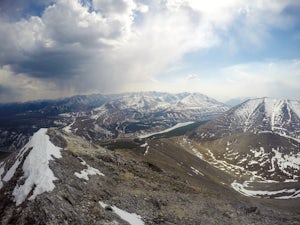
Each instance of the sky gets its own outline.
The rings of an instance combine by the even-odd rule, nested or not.
[[[12,102],[65,97],[80,94],[102,93],[106,94],[139,91],[190,92],[200,92],[221,101],[242,97],[270,97],[294,99],[300,100],[300,0],[208,0],[55,0],[0,0],[0,102]]]

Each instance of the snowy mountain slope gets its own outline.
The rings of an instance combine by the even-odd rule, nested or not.
[[[205,139],[213,139],[231,134],[243,132],[249,132],[253,133],[262,132],[271,132],[276,134],[293,138],[300,139],[300,102],[298,101],[266,98],[249,100],[235,107],[216,119],[199,128],[196,132],[198,137]]]
[[[294,136],[292,137],[298,138],[297,132],[299,132],[300,122],[300,102],[296,101],[284,100],[278,99],[264,98],[262,99],[250,100],[243,104],[235,110],[233,117],[236,117],[235,123],[238,123],[244,126],[244,131],[254,131],[258,130],[263,131],[272,131],[280,134]],[[256,124],[262,125],[257,128]]]
[[[93,110],[85,116],[79,117],[74,116],[74,124],[72,124],[72,128],[78,133],[87,137],[92,136],[99,138],[114,137],[124,137],[128,136],[139,135],[142,133],[147,133],[161,131],[173,126],[178,123],[203,120],[208,120],[228,110],[226,105],[199,93],[184,93],[174,94],[159,92],[141,92],[137,93],[131,93],[114,96],[114,99]],[[89,126],[89,134],[81,128]]]
[[[233,135],[217,139],[213,141],[196,141],[189,139],[181,144],[192,151],[197,156],[213,165],[220,170],[225,171],[232,176],[235,181],[232,185],[233,188],[244,195],[263,198],[289,199],[300,197],[300,144],[293,140],[274,134],[269,133],[255,134],[246,133]]]
[[[214,99],[210,98],[209,97],[199,93],[190,93],[179,101],[176,105],[176,106],[181,107],[193,108],[194,107],[198,108],[199,107],[207,107],[222,106],[220,105],[224,106],[224,105]]]
[[[141,111],[156,111],[154,110],[164,109],[175,103],[179,100],[178,96],[167,93],[153,92],[137,92],[135,93],[128,93],[117,95],[117,97],[107,103],[106,104],[113,108],[116,108],[120,110],[132,108]],[[101,109],[100,107],[98,110]]]
[[[300,197],[298,185],[300,181],[300,118],[299,109],[300,103],[296,101],[266,98],[249,100],[233,108],[219,117],[198,128],[190,134],[190,143],[194,143],[189,148],[194,149],[195,154],[199,153],[206,160],[212,163],[219,169],[225,170],[238,180],[231,186],[236,190],[243,194],[258,197],[291,198]],[[276,188],[282,188],[278,191]]]
[[[0,177],[0,189],[7,183],[11,182],[15,176],[18,177],[17,172],[19,175],[21,170],[22,175],[17,181],[14,188],[12,193],[14,201],[18,207],[26,199],[33,200],[38,195],[44,192],[52,191],[55,186],[53,182],[57,180],[52,171],[49,167],[49,161],[55,158],[61,158],[60,148],[56,147],[49,140],[49,136],[45,133],[47,133],[47,129],[41,129],[34,134],[30,140],[15,157],[12,162],[2,162],[0,169],[1,172]]]
[[[184,114],[191,114],[191,115],[196,114],[200,115],[204,117],[207,116],[209,119],[214,117],[228,110],[230,108],[224,104],[219,102],[214,99],[210,98],[209,97],[199,93],[190,93],[185,96],[181,96],[183,97],[174,105],[170,106],[170,111],[172,111]],[[188,117],[190,115],[185,115]]]
[[[166,110],[201,109],[205,111],[209,111],[211,109],[212,112],[218,111],[223,112],[229,109],[228,107],[222,103],[219,102],[202,94],[198,93],[183,93],[175,94],[160,92],[137,92],[135,93],[131,93],[120,95],[116,98],[110,101],[105,104],[107,108],[115,108],[120,110],[129,109],[134,109],[143,112]],[[101,111],[102,107],[94,109],[96,111]]]
[[[194,121],[199,120],[208,120],[229,109],[227,106],[208,97],[198,93],[183,93],[175,94],[160,92],[138,92],[136,93],[129,93],[106,95],[99,94],[75,96],[69,98],[53,100],[45,100],[22,103],[18,103],[0,104],[0,151],[14,151],[25,144],[29,137],[40,128],[45,127],[65,127],[67,131],[78,130],[79,134],[83,134],[88,138],[91,136],[106,139],[137,132],[154,132],[166,129],[180,122]]]

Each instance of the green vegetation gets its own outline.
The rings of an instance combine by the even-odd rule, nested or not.
[[[103,144],[101,145],[111,150],[118,149],[133,149],[138,147],[142,144],[144,144],[146,139],[151,139],[168,138],[176,136],[180,136],[185,134],[189,131],[190,131],[207,122],[208,121],[197,121],[197,122],[181,127],[180,127],[168,132],[160,134],[155,134],[147,138],[139,139],[141,138],[129,139],[123,139],[115,140],[111,142]]]
[[[134,132],[142,130],[151,128],[151,124],[148,123],[144,123],[138,122],[136,123],[131,123],[127,125],[126,124],[125,131],[127,133],[134,133]]]

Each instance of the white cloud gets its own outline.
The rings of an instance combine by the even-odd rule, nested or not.
[[[256,62],[234,65],[213,71],[209,77],[198,76],[198,79],[190,79],[180,78],[176,80],[168,85],[171,90],[177,89],[183,91],[188,88],[193,91],[200,91],[208,95],[224,101],[239,96],[251,96],[264,97],[264,96],[280,98],[296,99],[300,100],[300,65],[299,60],[293,60],[272,61],[260,62]]]
[[[199,79],[199,76],[196,74],[191,74],[187,75],[186,79],[189,80],[195,80]]]
[[[117,15],[124,15],[122,14],[128,15],[132,14],[132,10],[136,8],[136,5],[134,1],[132,0],[93,0],[93,5],[94,9],[102,11],[100,12],[107,17],[109,17]]]
[[[138,11],[140,11],[142,13],[147,13],[149,10],[149,6],[141,3],[139,3],[137,7]]]
[[[233,55],[242,47],[253,48],[263,47],[263,42],[269,38],[269,30],[274,27],[282,29],[291,26],[296,22],[294,17],[282,13],[287,6],[300,5],[297,1],[256,0],[252,1],[230,0],[219,1],[215,0],[206,1],[202,0],[172,0],[144,2],[129,0],[94,0],[89,4],[84,5],[78,0],[56,0],[43,11],[40,16],[34,16],[16,21],[0,21],[0,63],[2,73],[10,74],[2,84],[11,87],[22,85],[21,80],[35,82],[41,92],[40,97],[44,97],[43,89],[49,94],[52,90],[54,94],[46,96],[54,96],[95,91],[107,92],[152,89],[164,89],[158,83],[158,76],[179,64],[181,59],[188,53],[210,48],[217,45],[227,45]],[[201,88],[215,90],[214,86],[204,86],[201,82],[214,85],[210,79],[199,75],[199,79],[186,79],[181,86],[171,85],[169,90],[186,88],[186,90]],[[229,83],[248,81],[257,77],[243,68],[235,67],[237,71],[233,71],[236,77],[218,78]],[[51,89],[45,87],[44,83],[51,80]],[[28,95],[24,97],[29,99],[37,96]],[[216,90],[219,94],[222,88]],[[191,84],[191,80],[198,81]],[[24,89],[19,89],[27,93]]]
[[[235,86],[237,93],[244,93],[243,96],[265,96],[291,98],[296,98],[300,99],[300,93],[299,95],[300,85],[300,66],[293,65],[293,61],[287,60],[289,61],[265,62],[253,63],[238,65],[230,67],[224,69],[224,76],[227,76],[231,78],[233,82],[232,86]]]

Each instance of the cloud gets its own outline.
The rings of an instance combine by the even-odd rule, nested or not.
[[[223,94],[223,99],[233,98],[238,95],[241,96],[258,96],[256,97],[266,96],[280,98],[296,99],[300,100],[300,64],[296,63],[300,60],[276,60],[278,61],[255,62],[251,63],[239,64],[223,68],[219,71],[218,82],[216,85]]]
[[[247,97],[251,96],[256,97],[269,97],[293,99],[300,100],[300,66],[299,59],[293,60],[280,60],[274,61],[254,62],[234,65],[216,69],[210,72],[209,76],[199,76],[192,74],[175,78],[171,81],[166,81],[158,83],[155,85],[157,91],[179,92],[184,91],[201,92],[207,95],[215,98],[221,101],[225,101],[237,97]]]
[[[114,16],[120,16],[124,15],[126,18],[126,15],[131,14],[132,10],[136,8],[136,5],[134,1],[130,0],[93,0],[93,8],[102,12],[105,16],[109,17]]]
[[[32,17],[27,20],[21,20],[15,23],[8,23],[2,22],[0,26],[1,31],[4,35],[0,37],[1,44],[0,48],[2,53],[0,58],[3,65],[10,65],[11,69],[16,73],[26,73],[28,76],[47,79],[52,78],[59,84],[65,80],[69,83],[72,78],[80,76],[83,80],[87,75],[85,73],[85,65],[96,58],[101,60],[101,56],[114,47],[108,42],[117,41],[122,35],[122,27],[127,25],[120,21],[115,22],[114,20],[108,21],[94,12],[89,13],[87,8],[75,1],[60,1],[55,4],[48,7],[44,12],[41,17]],[[76,85],[76,80],[74,84],[70,83],[70,85]]]
[[[199,79],[199,76],[195,74],[191,74],[187,75],[186,79],[189,80],[195,80]]]
[[[57,92],[57,84],[51,79],[41,79],[33,77],[28,76],[25,74],[17,74],[8,66],[0,67],[0,102],[23,101],[40,98],[46,99],[51,98],[57,98],[61,96],[70,96],[76,94],[75,90],[69,86],[61,86],[60,90],[61,91]]]
[[[300,4],[293,0],[281,1],[251,1],[227,0],[223,1],[181,0],[149,1],[119,0],[94,0],[90,1],[68,0],[46,0],[39,3],[30,0],[27,5],[18,0],[15,6],[6,0],[0,4],[0,10],[5,11],[4,15],[5,19],[0,20],[0,59],[1,73],[9,74],[5,83],[1,83],[2,89],[14,87],[18,89],[18,85],[22,85],[22,79],[38,85],[33,96],[34,88],[19,88],[20,93],[25,93],[21,100],[28,99],[68,95],[73,93],[108,92],[114,92],[135,90],[158,89],[159,77],[178,64],[186,54],[199,51],[220,45],[228,45],[234,55],[241,48],[262,47],[265,40],[269,38],[271,28],[284,29],[296,23],[295,15],[291,16],[285,12],[285,8]],[[20,13],[14,18],[10,15],[19,8]],[[46,87],[49,82],[51,88]]]

